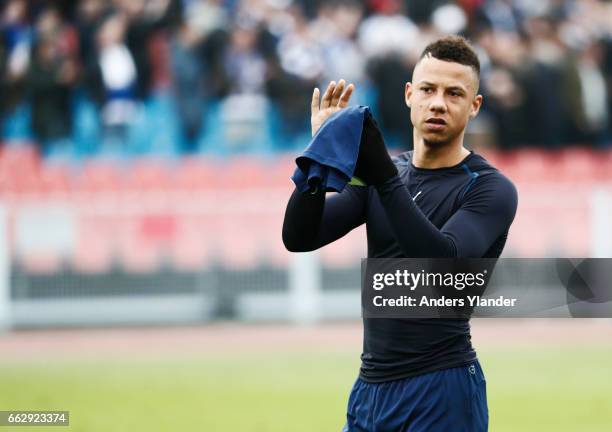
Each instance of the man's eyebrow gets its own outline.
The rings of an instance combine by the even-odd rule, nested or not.
[[[460,91],[466,94],[467,90],[465,87],[458,85],[453,85],[445,88],[448,90],[451,90]],[[437,87],[437,84],[425,80],[421,80],[418,84],[419,85],[431,86],[432,87]]]
[[[464,93],[466,92],[466,89],[464,87],[460,86],[450,86],[446,89],[449,90],[460,91]]]

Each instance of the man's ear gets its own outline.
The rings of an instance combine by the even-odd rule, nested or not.
[[[405,102],[408,107],[411,108],[411,103],[410,99],[412,94],[412,86],[411,82],[407,82],[405,86]]]
[[[479,94],[479,95],[476,96],[472,102],[470,114],[469,115],[470,119],[474,119],[477,116],[482,105],[483,100],[483,96]]]

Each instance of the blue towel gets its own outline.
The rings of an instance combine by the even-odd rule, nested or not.
[[[301,156],[296,159],[297,168],[291,178],[300,192],[305,193],[312,189],[341,192],[353,176],[357,160],[365,116],[371,116],[370,108],[366,106],[357,106],[343,109],[332,115],[317,132]]]

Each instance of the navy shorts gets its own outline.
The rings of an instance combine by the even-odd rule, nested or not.
[[[380,383],[368,383],[358,378],[354,385],[349,398],[346,423],[342,432],[486,432],[488,428],[488,411],[486,395],[486,381],[479,363],[475,361],[465,366],[447,369],[399,380]]]

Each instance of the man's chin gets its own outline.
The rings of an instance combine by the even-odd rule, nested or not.
[[[427,133],[423,135],[423,140],[426,145],[430,146],[441,147],[447,145],[451,141],[450,137],[446,134]]]

